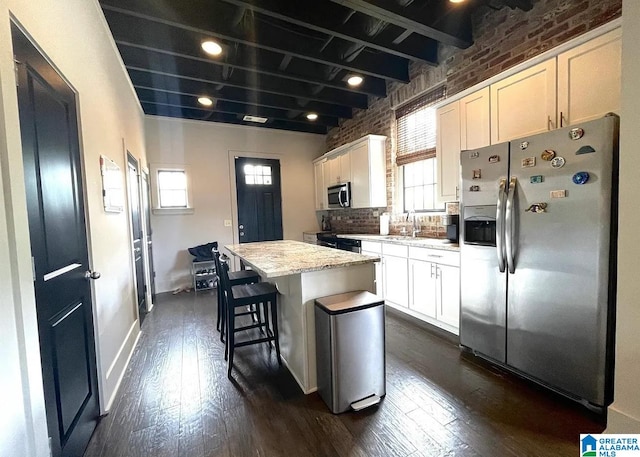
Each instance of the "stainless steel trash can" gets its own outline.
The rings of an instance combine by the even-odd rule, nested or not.
[[[357,291],[315,299],[316,356],[318,392],[333,413],[341,413],[351,409],[358,410],[378,403],[385,394],[385,321],[384,300],[377,296],[366,291]]]

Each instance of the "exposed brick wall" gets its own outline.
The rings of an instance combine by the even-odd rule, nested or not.
[[[455,94],[573,38],[621,16],[622,0],[535,0],[533,9],[527,12],[505,8],[498,10],[485,7],[479,9],[473,18],[473,30],[474,44],[464,51],[443,45],[439,51],[440,66],[434,67],[420,63],[412,63],[409,70],[411,79],[410,84],[391,83],[387,84],[388,97],[383,99],[369,97],[369,110],[354,110],[354,118],[341,121],[341,125],[330,130],[327,136],[327,151],[370,134],[386,135],[388,139],[386,144],[387,172],[387,197],[388,207],[380,210],[394,214],[403,210],[394,206],[397,169],[395,165],[395,129],[394,114],[391,108],[434,85],[446,80],[449,95]],[[373,216],[375,210],[347,210],[339,212],[348,220],[358,221],[365,228],[377,225],[377,217]],[[339,225],[346,230],[356,222]],[[392,222],[392,231],[402,226]]]
[[[333,231],[338,233],[353,234],[378,234],[380,229],[379,222],[379,211],[375,209],[355,209],[351,210],[339,210],[330,212],[331,227]],[[446,229],[442,224],[441,215],[433,215],[417,214],[417,221],[420,231],[417,236],[421,237],[438,238],[446,238]],[[391,216],[390,221],[390,235],[407,235],[412,233],[413,223],[412,216],[410,217],[405,214],[396,214]]]
[[[332,231],[339,233],[352,234],[376,234],[380,233],[379,215],[383,213],[383,209],[368,208],[364,209],[331,210],[328,214]],[[424,214],[418,213],[415,216],[420,229],[419,237],[440,238],[446,238],[446,227],[442,224],[441,215]],[[390,215],[390,228],[389,233],[392,235],[411,234],[413,226],[413,219],[404,214],[398,213]],[[446,214],[458,214],[458,202],[446,203]]]

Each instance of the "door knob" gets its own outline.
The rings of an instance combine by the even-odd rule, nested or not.
[[[85,273],[85,278],[88,279],[96,280],[100,278],[101,276],[100,272],[88,270]]]
[[[240,233],[240,236],[244,236],[245,234],[242,230]]]
[[[244,229],[244,225],[240,224],[242,225],[239,225],[239,229]]]

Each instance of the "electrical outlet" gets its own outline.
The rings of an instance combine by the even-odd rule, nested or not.
[[[224,226],[227,227],[231,227],[232,225],[232,220],[224,220]]]

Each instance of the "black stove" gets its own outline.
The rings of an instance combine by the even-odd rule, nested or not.
[[[347,238],[339,237],[334,233],[318,233],[317,235],[318,245],[349,251],[360,253],[361,251],[361,241]]]

